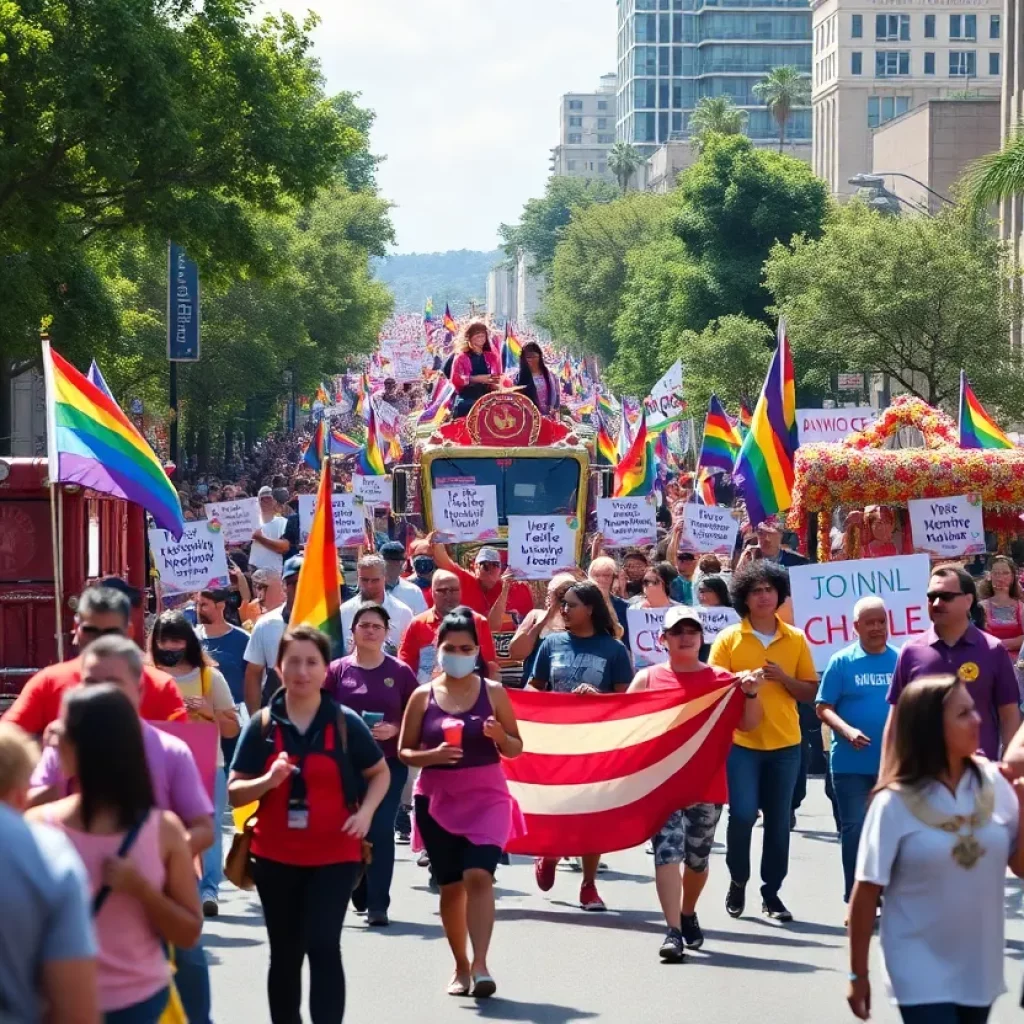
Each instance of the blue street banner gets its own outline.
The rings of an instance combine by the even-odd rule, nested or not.
[[[198,361],[200,357],[200,303],[199,274],[197,265],[189,259],[181,246],[170,241],[169,245],[168,300],[168,328],[167,359],[173,362],[188,361]]]

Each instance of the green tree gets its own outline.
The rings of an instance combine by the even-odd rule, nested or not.
[[[982,210],[990,206],[1024,195],[1024,120],[1022,120],[1009,136],[1001,149],[981,157],[969,166],[962,180],[963,198],[976,210]]]
[[[608,155],[608,169],[614,174],[623,193],[627,191],[630,182],[637,169],[644,161],[642,154],[630,143],[618,141],[612,147]]]
[[[790,245],[777,244],[766,265],[766,282],[788,324],[798,376],[802,365],[814,368],[820,379],[848,369],[887,374],[905,390],[955,413],[961,368],[965,369],[981,400],[993,410],[1016,416],[1024,399],[1024,378],[1010,340],[1011,325],[1020,315],[1020,299],[1005,290],[1005,247],[961,210],[945,209],[935,217],[884,217],[858,201],[833,209],[821,238],[796,237]]]
[[[748,119],[748,112],[735,106],[731,98],[724,96],[699,98],[690,120],[691,145],[702,151],[711,135],[738,135],[744,132]]]
[[[531,199],[525,204],[519,223],[514,225],[501,224],[499,230],[502,246],[510,259],[514,259],[520,248],[531,257],[538,273],[549,274],[554,259],[555,249],[575,211],[584,209],[596,203],[609,203],[618,197],[619,192],[615,185],[605,181],[556,176],[548,180],[543,197]]]
[[[783,65],[771,69],[764,79],[753,86],[753,94],[765,103],[779,128],[779,154],[783,152],[785,141],[786,127],[795,108],[809,106],[811,89],[809,79],[793,65]]]

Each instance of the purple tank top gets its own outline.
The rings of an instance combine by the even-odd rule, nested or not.
[[[421,727],[421,749],[432,749],[438,747],[444,740],[442,722],[449,718],[461,720],[464,724],[462,739],[463,758],[457,765],[433,766],[424,770],[431,770],[479,767],[499,763],[500,757],[494,741],[483,735],[484,722],[494,714],[486,688],[486,682],[481,678],[480,692],[474,706],[466,713],[450,714],[437,703],[433,686],[431,686],[428,704]]]

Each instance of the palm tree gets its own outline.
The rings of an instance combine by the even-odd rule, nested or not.
[[[779,127],[779,153],[783,152],[785,140],[786,125],[796,107],[806,106],[810,100],[810,81],[794,65],[784,65],[772,69],[764,80],[754,85],[752,93],[765,103]]]
[[[968,166],[963,178],[963,196],[975,211],[1024,195],[1024,119],[1022,119],[1007,139],[1002,149],[985,155]]]
[[[608,154],[608,168],[615,176],[623,193],[627,191],[628,185],[636,170],[644,161],[642,154],[630,143],[619,141],[614,144]]]
[[[689,126],[692,146],[701,151],[704,147],[709,134],[729,135],[740,134],[744,131],[748,118],[748,112],[735,106],[728,96],[701,97],[690,117]]]

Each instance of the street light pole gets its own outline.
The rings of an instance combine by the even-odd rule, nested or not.
[[[883,178],[890,176],[904,178],[918,185],[931,195],[951,206],[956,205],[953,201],[937,192],[921,181],[903,172],[874,172],[870,174],[858,173],[848,179],[849,183],[863,187],[870,187],[878,183],[884,183]]]

